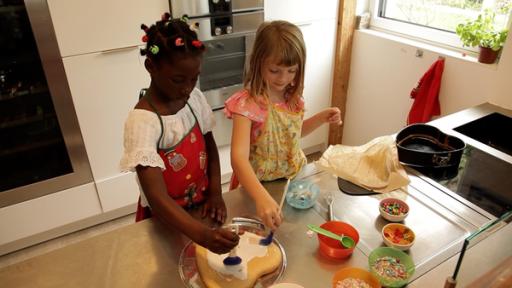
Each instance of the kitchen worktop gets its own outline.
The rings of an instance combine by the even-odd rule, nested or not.
[[[166,230],[157,220],[149,219],[83,241],[19,263],[0,269],[0,281],[3,287],[183,287],[178,270],[180,252],[189,240],[178,232]],[[306,224],[321,224],[328,218],[326,195],[334,191],[321,187],[335,187],[337,178],[324,172],[318,171],[313,164],[308,164],[298,177],[307,179],[317,183],[321,189],[321,194],[315,206],[307,210],[298,210],[287,205],[283,207],[284,222],[274,236],[283,245],[287,259],[287,267],[280,281],[298,283],[305,287],[330,287],[333,273],[343,267],[354,266],[368,269],[367,256],[359,246],[350,258],[338,261],[327,259],[317,253],[317,236],[308,237]],[[466,253],[457,278],[459,287],[463,287],[474,281],[512,255],[512,225],[504,225],[484,239],[470,247]],[[445,261],[413,280],[407,287],[442,287],[446,278],[453,273],[458,257],[456,253]],[[224,193],[224,197],[228,207],[228,217],[249,217],[254,216],[255,207],[241,188]],[[276,201],[280,200],[285,180],[264,183]],[[486,104],[482,107],[476,107],[465,114],[454,114],[455,119],[466,117],[464,121],[473,119],[488,109],[490,104]],[[443,118],[436,120],[442,130],[448,129],[456,121]],[[345,209],[356,211],[357,207],[347,207]]]

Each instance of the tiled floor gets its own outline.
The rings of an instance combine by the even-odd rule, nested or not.
[[[134,223],[135,215],[131,214],[126,216],[85,229],[47,241],[12,253],[6,255],[0,256],[0,268],[23,261],[30,258],[47,253],[51,251],[82,240],[117,229],[126,225]],[[321,156],[320,152],[308,155],[308,162],[316,160]],[[224,192],[228,190],[228,184],[224,184],[222,188]]]

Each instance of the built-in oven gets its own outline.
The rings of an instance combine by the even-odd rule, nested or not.
[[[213,131],[214,136],[218,146],[229,145],[231,140],[231,122],[223,115],[224,101],[236,91],[243,87],[243,75],[251,54],[251,50],[257,28],[264,20],[264,0],[194,0],[190,1],[170,0],[172,18],[177,18],[187,15],[191,22],[199,23],[198,37],[205,43],[206,51],[203,57],[202,70],[197,85],[205,95],[214,112],[217,125]]]

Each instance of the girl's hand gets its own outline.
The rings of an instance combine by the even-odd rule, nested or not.
[[[202,242],[198,244],[217,254],[223,254],[227,253],[237,246],[239,241],[239,236],[235,233],[227,229],[220,228],[216,228],[212,229],[208,228],[205,229],[200,242]]]
[[[215,221],[216,221],[220,223],[224,223],[226,219],[226,213],[227,215],[225,203],[221,195],[217,194],[213,194],[209,196],[207,200],[203,206],[201,216],[202,218],[209,217]]]
[[[274,199],[269,196],[262,199],[256,201],[256,210],[258,217],[260,217],[265,226],[270,228],[273,231],[277,229],[280,225],[282,221],[281,210],[280,212],[279,206],[274,200]]]
[[[329,107],[331,108],[326,108],[326,109],[322,111],[322,118],[325,123],[341,125],[342,124],[341,115],[339,108],[335,107]]]

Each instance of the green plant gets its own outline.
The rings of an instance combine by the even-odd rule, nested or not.
[[[495,51],[500,50],[504,44],[508,34],[508,29],[497,30],[494,25],[495,21],[495,13],[487,9],[474,20],[463,23],[457,25],[456,29],[456,33],[460,38],[464,46],[472,47],[479,46],[489,48]]]

